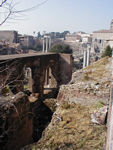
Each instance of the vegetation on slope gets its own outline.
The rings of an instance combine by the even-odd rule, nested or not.
[[[57,120],[53,118],[52,122],[51,123],[47,129],[45,131],[42,138],[38,144],[33,145],[32,144],[31,149],[37,150],[38,149],[43,150],[47,149],[48,150],[100,150],[103,148],[104,148],[105,141],[106,127],[104,126],[102,126],[91,123],[90,118],[90,116],[94,109],[94,107],[88,106],[83,106],[76,104],[70,104],[66,102],[63,102],[58,111],[57,118]],[[55,116],[56,115],[52,116],[55,117]]]
[[[108,56],[111,57],[112,55],[112,48],[108,45],[105,50],[104,54],[101,56],[104,57]]]
[[[110,76],[109,69],[110,69],[109,66],[110,68],[109,63],[110,62],[109,57],[105,57],[103,58],[89,66],[84,69],[85,73],[84,74],[84,79],[89,80],[93,80],[101,82],[100,81],[100,80],[105,78],[109,76]]]
[[[59,53],[64,53],[71,54],[72,52],[72,50],[69,45],[62,44],[58,44],[54,46],[50,49],[50,52]]]

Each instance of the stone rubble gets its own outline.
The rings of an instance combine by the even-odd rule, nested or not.
[[[28,146],[29,150],[32,150],[34,147],[34,150],[39,149],[41,148],[42,150],[49,149],[62,149],[72,150],[73,149],[81,150],[86,149],[95,149],[93,150],[100,149],[104,149],[105,145],[106,126],[103,124],[105,124],[108,107],[106,106],[109,104],[110,92],[110,85],[111,81],[110,72],[110,67],[111,59],[107,58],[105,58],[101,60],[86,68],[73,73],[72,79],[69,84],[61,86],[59,92],[57,99],[57,108],[52,117],[51,123],[49,125],[43,133],[42,137],[39,142],[32,145]]]
[[[100,66],[98,66],[98,62],[94,63],[96,64],[92,66],[92,67],[83,69],[79,70],[78,71],[73,73],[72,79],[68,85],[62,85],[60,88],[59,94],[58,96],[58,100],[61,101],[63,100],[78,103],[84,102],[81,104],[90,104],[95,102],[95,103],[100,100],[106,104],[110,103],[109,102],[110,92],[110,85],[111,81],[110,72],[110,65],[107,65],[111,63],[111,61],[109,58],[106,65],[103,61],[103,63],[102,65],[100,61]],[[89,79],[84,79],[86,73],[88,73]],[[100,76],[100,72],[101,72],[103,71],[103,74]],[[103,70],[102,71],[101,65],[103,68]],[[107,57],[105,60],[103,59],[105,61],[106,61]],[[95,67],[97,64],[97,68]]]
[[[92,122],[97,124],[104,125],[106,121],[106,117],[108,112],[108,106],[105,106],[99,109],[100,110],[95,110],[93,114],[91,114],[91,120]]]

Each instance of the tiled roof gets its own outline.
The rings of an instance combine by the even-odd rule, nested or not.
[[[109,30],[103,30],[105,29],[96,31],[92,32],[94,33],[113,33],[113,31]]]

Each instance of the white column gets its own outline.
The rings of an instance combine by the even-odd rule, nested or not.
[[[49,50],[51,47],[51,36],[49,39]]]
[[[46,37],[46,52],[48,52],[48,37]]]
[[[43,37],[43,53],[45,50],[45,39]]]
[[[87,52],[87,66],[89,66],[90,62],[90,47],[88,47]]]
[[[88,51],[84,50],[84,54],[82,55],[84,55],[83,60],[83,68],[87,67],[86,66],[87,56],[87,52]]]

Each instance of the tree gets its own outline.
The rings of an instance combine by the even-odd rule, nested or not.
[[[70,33],[69,31],[65,31],[61,33],[62,36],[65,40],[65,36]]]
[[[38,39],[39,38],[41,38],[41,35],[39,31],[37,34]]]
[[[101,56],[104,57],[108,56],[111,57],[112,55],[112,48],[108,45],[105,50],[104,54]]]
[[[61,32],[51,32],[49,33],[52,39],[59,38],[64,38],[65,39],[66,34],[71,33],[69,31],[65,31],[63,32],[59,33]]]
[[[59,53],[63,53],[72,54],[72,50],[69,45],[63,44],[58,44],[54,46],[50,49],[50,52]]]
[[[42,44],[40,43],[36,43],[32,49],[37,51],[41,51],[42,49]]]
[[[16,7],[17,3],[12,0],[0,0],[0,26],[4,24],[7,20],[12,19],[17,20],[20,14],[21,13],[28,12],[36,9],[40,6],[47,2],[49,0],[43,0],[42,2],[35,5],[35,4],[31,7],[30,8],[26,8],[21,10],[16,10]]]
[[[19,68],[20,64],[18,61],[16,61],[10,63],[10,62],[11,61],[7,61],[7,63],[5,62],[0,62],[0,97],[3,93],[3,95],[7,93],[6,92],[7,90],[11,90],[13,92],[15,89],[17,85],[18,90],[20,87],[19,88],[20,84],[24,82],[23,73],[22,71],[19,75],[16,68]],[[8,62],[11,64],[7,64]]]

